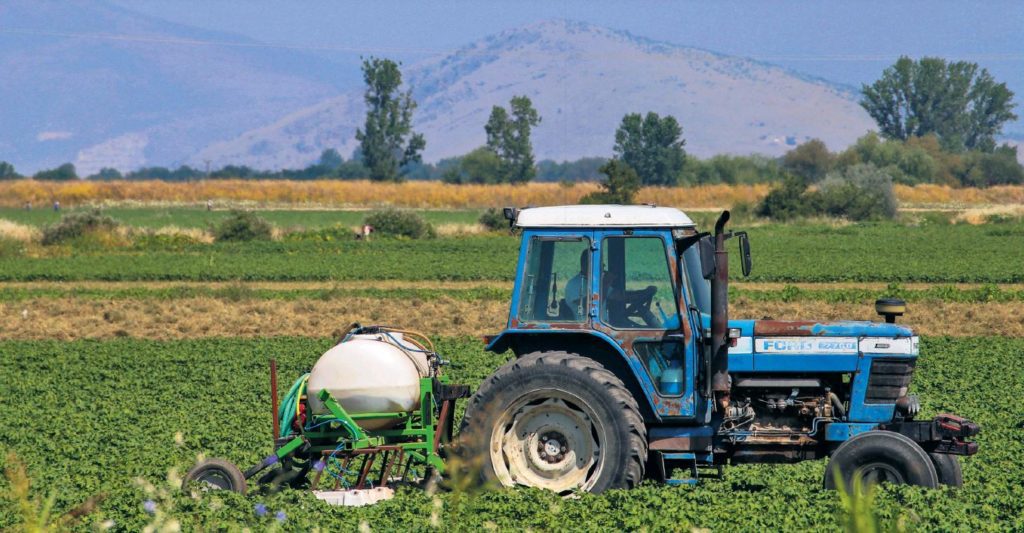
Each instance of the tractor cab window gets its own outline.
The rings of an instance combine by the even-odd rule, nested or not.
[[[697,308],[700,313],[710,315],[711,311],[710,298],[710,283],[707,279],[703,278],[700,260],[698,245],[692,245],[683,252],[682,260],[682,264],[684,272],[684,277],[691,296],[689,300]]]
[[[605,238],[602,248],[601,263],[602,281],[601,316],[603,321],[611,327],[623,329],[677,329],[680,324],[673,283],[664,241],[659,237],[625,236]]]
[[[590,240],[586,238],[557,238],[534,237],[530,242],[520,294],[519,320],[523,322],[582,322],[587,318],[590,292],[590,263],[591,249]]]

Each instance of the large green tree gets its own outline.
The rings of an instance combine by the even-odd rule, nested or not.
[[[421,161],[421,152],[426,145],[422,135],[412,131],[412,117],[416,104],[409,91],[399,92],[402,81],[399,64],[387,59],[370,58],[364,60],[362,68],[367,89],[364,95],[367,111],[364,128],[357,130],[356,139],[361,142],[360,149],[363,163],[369,170],[370,179],[378,181],[400,181],[402,168],[408,164]]]
[[[614,153],[637,173],[644,185],[676,185],[684,168],[686,157],[684,149],[685,141],[682,137],[682,128],[674,117],[668,115],[663,118],[653,112],[648,112],[646,116],[642,116],[638,113],[628,114],[624,117],[615,135]]]
[[[7,180],[20,179],[21,177],[16,171],[13,165],[5,161],[0,161],[0,180]]]
[[[962,61],[949,62],[940,58],[926,57],[916,61],[905,56],[883,71],[882,77],[872,84],[863,86],[861,105],[875,119],[883,136],[901,140],[933,134],[940,139],[944,147],[951,150],[978,149],[989,151],[995,148],[995,136],[1000,133],[1004,124],[1017,118],[1013,111],[1013,94],[1004,83],[997,83],[986,69],[979,69],[978,64]]]
[[[522,183],[530,181],[536,174],[536,167],[530,138],[532,129],[541,122],[541,118],[528,96],[514,96],[510,103],[510,111],[500,106],[493,107],[485,129],[487,136],[486,147],[497,155],[501,159],[503,180],[513,183]]]

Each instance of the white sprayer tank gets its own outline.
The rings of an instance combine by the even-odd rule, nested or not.
[[[324,353],[313,367],[307,385],[307,397],[310,408],[314,414],[324,414],[328,412],[325,405],[318,398],[320,391],[326,389],[350,415],[374,412],[411,412],[420,407],[420,395],[419,378],[430,376],[431,371],[426,354],[403,338],[401,334],[392,332],[387,335],[382,333],[353,335]],[[394,419],[358,420],[360,427],[368,430],[381,429],[397,424]]]

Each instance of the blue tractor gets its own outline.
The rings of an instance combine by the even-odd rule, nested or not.
[[[806,322],[729,319],[727,239],[737,238],[744,276],[751,268],[749,240],[745,232],[725,232],[729,212],[722,213],[712,233],[701,232],[681,210],[650,206],[562,206],[505,210],[505,216],[523,234],[507,328],[488,340],[487,349],[499,353],[511,350],[516,356],[483,382],[468,404],[459,437],[466,455],[478,459],[481,476],[491,483],[539,487],[562,493],[634,487],[647,477],[674,483],[696,483],[699,470],[744,462],[789,462],[830,457],[824,476],[826,489],[861,478],[865,483],[888,482],[933,487],[963,483],[958,457],[977,453],[977,424],[952,414],[917,421],[918,400],[907,394],[918,355],[918,339],[910,328],[894,323],[905,307],[900,300],[879,300],[875,306],[886,322]]]

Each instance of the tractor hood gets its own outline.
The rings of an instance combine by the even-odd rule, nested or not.
[[[854,371],[859,367],[861,359],[866,356],[905,357],[916,358],[918,351],[918,339],[909,327],[895,324],[863,321],[816,322],[812,321],[734,320],[729,323],[730,329],[739,329],[740,335],[729,348],[729,372],[789,372],[799,369],[803,371]]]
[[[903,325],[865,321],[838,321],[832,322],[755,320],[735,322],[752,322],[753,336],[757,337],[774,336],[783,336],[787,337],[800,336],[831,337],[913,337],[912,329]]]

